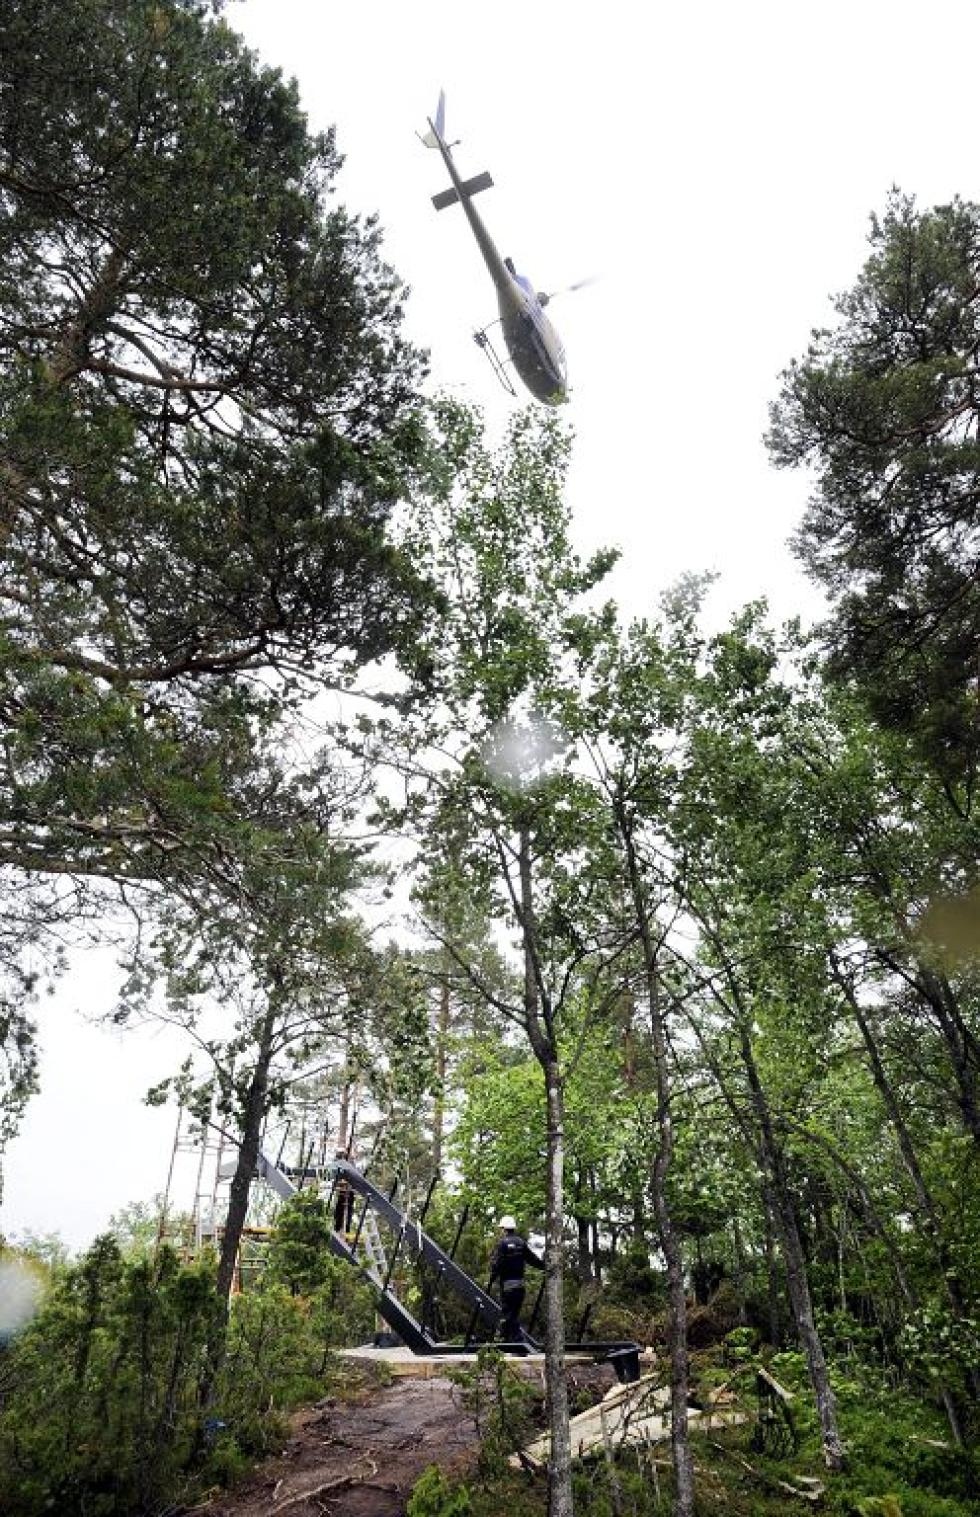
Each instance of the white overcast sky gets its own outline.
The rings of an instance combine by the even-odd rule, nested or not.
[[[568,356],[572,396],[566,414],[577,435],[569,493],[582,548],[615,543],[624,552],[611,589],[630,614],[651,610],[660,592],[684,570],[718,570],[713,615],[766,593],[777,615],[818,615],[820,602],[785,548],[805,500],[806,480],[770,470],[760,441],[781,368],[804,349],[810,328],[830,319],[829,296],[851,285],[865,256],[868,219],[895,183],[927,206],[954,196],[980,200],[977,124],[980,9],[973,0],[842,0],[674,4],[487,4],[374,0],[331,6],[320,0],[241,0],[227,15],[263,60],[296,77],[312,127],[335,125],[345,162],[336,193],[352,209],[380,216],[388,259],[413,289],[407,310],[409,334],[431,353],[433,383],[483,407],[497,429],[511,406],[471,337],[495,315],[494,292],[458,207],[436,214],[429,198],[446,183],[440,159],[415,137],[445,87],[448,132],[464,175],[490,170],[496,184],[478,203],[497,244],[540,289],[553,290],[593,274],[598,282],[552,307]],[[114,965],[109,954],[89,954],[43,1010],[44,1086],[8,1156],[0,1229],[58,1231],[74,1246],[86,1243],[120,1205],[158,1193],[166,1175],[174,1116],[142,1107],[143,1090],[179,1063],[180,1051],[162,1034],[109,1035],[83,1024],[111,1003]]]

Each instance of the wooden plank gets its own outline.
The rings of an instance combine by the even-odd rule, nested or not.
[[[418,1355],[405,1346],[384,1348],[366,1345],[361,1347],[339,1350],[339,1356],[363,1363],[384,1364],[393,1378],[419,1378],[424,1379],[447,1374],[455,1366],[473,1367],[477,1362],[477,1352],[447,1355]],[[523,1366],[533,1367],[536,1372],[544,1366],[544,1354],[529,1354],[524,1356],[509,1357],[506,1362],[518,1369]],[[594,1362],[588,1355],[570,1356],[565,1359],[567,1364],[589,1364]]]
[[[642,1410],[642,1397],[634,1404],[630,1415],[630,1403],[621,1398],[611,1409],[603,1402],[570,1420],[572,1459],[580,1459],[601,1451],[607,1441],[615,1447],[655,1444],[670,1439],[670,1425],[665,1398],[660,1410],[647,1413]],[[689,1408],[689,1423],[692,1431],[707,1431],[713,1428],[737,1425],[753,1420],[751,1413],[711,1408],[701,1411]],[[518,1468],[526,1458],[538,1469],[546,1464],[550,1454],[550,1435],[545,1434],[531,1442],[521,1453],[510,1456],[510,1464]]]
[[[788,1403],[794,1399],[793,1394],[784,1387],[762,1366],[758,1366],[756,1370],[757,1378],[763,1382],[782,1402]]]

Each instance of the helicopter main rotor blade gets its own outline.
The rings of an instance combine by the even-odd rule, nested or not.
[[[596,275],[590,275],[569,285],[547,294],[546,300],[550,301],[565,294],[574,292],[589,286],[597,282],[600,276]]]

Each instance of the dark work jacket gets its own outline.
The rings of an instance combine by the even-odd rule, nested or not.
[[[497,1243],[491,1262],[490,1279],[491,1283],[499,1278],[502,1289],[510,1285],[523,1284],[525,1265],[538,1269],[544,1269],[544,1263],[534,1252],[522,1237],[515,1233],[508,1233]]]

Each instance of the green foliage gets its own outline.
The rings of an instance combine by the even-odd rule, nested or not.
[[[58,1275],[66,1269],[70,1261],[71,1251],[59,1234],[52,1232],[44,1234],[39,1234],[29,1231],[18,1234],[13,1246],[17,1255],[38,1266],[46,1278]]]
[[[817,1480],[825,1488],[817,1508],[839,1517],[856,1517],[863,1510],[881,1515],[896,1501],[903,1517],[973,1517],[977,1484],[977,1453],[959,1450],[943,1440],[941,1420],[917,1400],[869,1374],[866,1383],[841,1396],[841,1423],[848,1450],[848,1468],[842,1476],[828,1477],[820,1455],[819,1429],[812,1414],[801,1418],[804,1440],[797,1452],[774,1456],[751,1449],[752,1424],[693,1436],[698,1475],[697,1517],[785,1517],[786,1512],[809,1509],[808,1504],[792,1502],[783,1482],[803,1490],[801,1479]],[[667,1517],[673,1509],[673,1484],[666,1443],[649,1450],[620,1450],[611,1464],[604,1456],[577,1464],[574,1474],[575,1512],[583,1517]],[[504,1511],[535,1517],[546,1511],[546,1483],[519,1478],[509,1466],[487,1466],[471,1488],[473,1517],[494,1517]],[[774,1355],[770,1368],[784,1384],[805,1390],[807,1374],[802,1354]],[[698,1385],[732,1380],[732,1370],[696,1355],[695,1368]],[[753,1406],[750,1369],[742,1381],[736,1380],[747,1408]],[[794,1415],[803,1410],[802,1397],[794,1402]]]
[[[7,1140],[16,1132],[21,1115],[31,1096],[37,1092],[39,1060],[34,1039],[35,1026],[23,1007],[5,996],[0,987],[0,1155]],[[16,987],[24,993],[31,993],[29,985]]]
[[[326,1364],[325,1345],[314,1330],[315,1319],[309,1301],[295,1297],[282,1285],[272,1283],[260,1289],[243,1293],[235,1298],[229,1321],[225,1358],[215,1396],[213,1416],[228,1426],[240,1448],[251,1454],[264,1454],[280,1445],[285,1433],[285,1412],[300,1402],[315,1399],[322,1391]]]
[[[900,1501],[904,1517],[956,1517],[968,1507],[976,1488],[980,1465],[976,1449],[959,1449],[949,1442],[939,1411],[926,1407],[914,1397],[890,1386],[865,1368],[858,1383],[838,1380],[849,1452],[849,1470],[836,1495],[836,1510],[850,1511],[858,1500],[890,1496]]]
[[[0,792],[0,916],[6,971],[0,988],[0,1094],[8,1127],[36,1082],[22,966],[30,956],[57,970],[60,944],[88,917],[105,917],[105,880],[126,885],[128,910],[171,892],[163,918],[234,902],[257,938],[273,892],[257,888],[273,861],[281,916],[284,899],[304,880],[336,885],[336,807],[326,803],[325,767],[312,761],[302,782],[282,750],[282,716],[321,679],[348,686],[364,663],[398,650],[424,615],[426,588],[387,538],[388,517],[424,460],[416,388],[424,363],[400,336],[402,285],[381,260],[378,227],[347,214],[332,196],[340,165],[332,134],[311,134],[293,86],[259,62],[206,0],[41,0],[29,10],[5,2],[0,67],[0,480],[0,677],[7,743]]]
[[[144,1512],[180,1486],[195,1433],[197,1379],[204,1336],[215,1306],[211,1274],[205,1267],[183,1267],[168,1249],[156,1257],[124,1261],[114,1240],[105,1236],[52,1286],[41,1312],[13,1344],[6,1361],[0,1427],[0,1491],[5,1509],[17,1514],[57,1509],[66,1513]]]
[[[603,1459],[592,1461],[590,1465],[576,1467],[573,1477],[575,1512],[583,1517],[654,1517],[667,1517],[671,1510],[670,1490],[652,1463],[653,1453],[649,1462],[644,1462],[634,1456],[621,1456],[611,1463]]]
[[[726,1364],[734,1365],[743,1365],[752,1361],[758,1345],[758,1335],[755,1329],[747,1326],[741,1326],[733,1329],[726,1333],[722,1341],[723,1352]]]
[[[433,1465],[425,1470],[414,1486],[407,1507],[407,1517],[471,1517],[472,1509],[469,1491],[465,1485],[451,1485],[440,1469]]]
[[[905,1317],[899,1337],[901,1349],[913,1373],[936,1383],[942,1381],[962,1392],[968,1389],[969,1376],[980,1362],[980,1324],[975,1318],[954,1317],[947,1302],[933,1300]]]
[[[145,1254],[154,1250],[160,1238],[161,1209],[163,1204],[163,1196],[158,1196],[153,1203],[139,1201],[127,1204],[111,1216],[108,1230],[115,1239],[125,1258],[135,1254]],[[168,1218],[170,1226],[174,1226],[174,1218]]]
[[[649,1252],[640,1239],[635,1239],[628,1247],[618,1252],[609,1266],[607,1282],[611,1299],[634,1309],[662,1307],[665,1297],[665,1280],[662,1270],[657,1270],[651,1265]]]
[[[532,407],[513,416],[503,443],[493,451],[487,444],[482,416],[455,403],[441,400],[433,418],[439,443],[434,472],[408,527],[406,547],[445,592],[443,614],[432,623],[424,653],[440,695],[449,701],[456,719],[470,712],[469,735],[476,746],[494,724],[509,721],[523,702],[547,683],[558,648],[551,641],[570,620],[576,602],[602,581],[618,555],[602,551],[583,563],[572,549],[569,511],[562,493],[570,452],[570,438],[556,418]]]
[[[958,199],[925,211],[895,189],[882,216],[872,217],[869,257],[853,288],[836,299],[836,325],[814,332],[806,355],[785,372],[768,442],[778,465],[816,464],[817,484],[797,544],[810,572],[829,589],[835,605],[830,627],[838,676],[856,676],[871,708],[883,722],[914,737],[919,748],[955,786],[968,783],[978,757],[971,657],[980,625],[973,524],[977,507],[977,400],[971,380],[978,330],[975,291],[979,262],[980,207]]]
[[[509,1457],[524,1445],[532,1434],[537,1398],[534,1389],[507,1358],[490,1345],[479,1349],[474,1367],[461,1367],[453,1372],[453,1377],[461,1387],[464,1407],[475,1419],[481,1435],[480,1468],[488,1476],[498,1475],[506,1468]]]
[[[972,1438],[980,1309],[980,980],[970,952],[948,953],[949,901],[970,928],[980,839],[972,778],[975,692],[961,685],[976,614],[969,533],[976,445],[956,417],[974,416],[958,343],[973,336],[977,213],[958,203],[924,218],[899,201],[875,230],[873,258],[832,332],[788,375],[774,441],[784,461],[816,460],[822,471],[806,533],[839,598],[837,666],[874,692],[828,682],[813,644],[751,605],[711,638],[698,632],[700,586],[682,584],[657,622],[618,627],[614,610],[582,611],[611,559],[577,560],[561,491],[569,440],[553,418],[517,417],[500,452],[487,452],[478,416],[439,405],[432,471],[403,543],[415,567],[440,584],[441,604],[405,657],[437,697],[397,731],[406,805],[380,804],[381,822],[427,825],[427,870],[416,897],[437,945],[423,957],[370,948],[342,906],[363,869],[358,849],[324,845],[352,808],[325,761],[296,777],[275,747],[282,706],[241,675],[243,615],[284,555],[297,574],[290,613],[253,656],[278,665],[287,701],[325,658],[323,615],[344,602],[344,574],[334,574],[320,610],[289,545],[328,552],[339,512],[354,577],[384,567],[379,593],[402,631],[419,610],[382,534],[393,478],[408,471],[417,441],[309,436],[303,415],[261,413],[246,454],[211,435],[183,442],[191,483],[171,491],[146,466],[146,441],[163,423],[104,368],[121,354],[96,321],[77,370],[55,382],[40,354],[23,387],[2,391],[19,427],[82,480],[93,543],[109,544],[123,506],[107,485],[95,511],[94,485],[125,458],[142,527],[157,525],[174,640],[185,651],[173,710],[155,630],[169,608],[150,601],[141,566],[109,556],[105,577],[121,627],[110,640],[108,603],[78,604],[63,567],[45,593],[74,662],[53,667],[4,644],[20,703],[11,752],[48,847],[81,818],[114,818],[115,833],[84,833],[88,867],[139,869],[159,823],[178,838],[160,867],[179,868],[184,845],[235,885],[230,906],[158,935],[174,1007],[193,1008],[243,961],[260,990],[193,1103],[260,1122],[306,1059],[339,1033],[387,1123],[376,1162],[427,1176],[430,1113],[472,1208],[458,1257],[482,1278],[494,1215],[515,1210],[526,1229],[545,1215],[545,1072],[560,1068],[566,1206],[552,1233],[598,1305],[591,1326],[610,1336],[663,1333],[658,1247],[671,1230],[688,1283],[724,1278],[725,1302],[698,1319],[722,1345],[727,1374],[787,1338],[786,1273],[805,1346],[769,1361],[798,1397],[803,1458],[817,1465],[823,1436],[807,1389],[826,1356],[852,1469],[827,1490],[830,1511],[958,1515],[976,1482],[975,1453],[944,1446],[939,1407]],[[196,1422],[194,1392],[210,1308],[161,1256],[102,1250],[54,1281],[46,1307],[5,1360],[0,1452],[42,1482],[34,1496],[79,1505],[155,1499],[154,1478],[181,1492],[206,1466],[216,1477],[276,1443],[285,1409],[321,1384],[331,1346],[367,1330],[371,1300],[327,1250],[324,1205],[311,1193],[282,1208],[264,1288],[234,1302],[212,1426]],[[454,1487],[433,1472],[417,1486],[418,1511],[533,1511],[541,1492],[518,1486],[504,1460],[538,1411],[504,1363],[488,1354],[466,1392],[485,1429],[484,1488]],[[670,1489],[628,1463],[577,1475],[578,1508],[597,1514],[664,1510]],[[301,224],[314,160],[288,90],[257,78],[222,28],[206,36],[271,111],[302,163]],[[891,680],[891,647],[847,643],[879,611],[895,636],[939,613],[937,638]],[[794,1472],[772,1456],[757,1481],[724,1484],[733,1513],[778,1511],[770,1481]],[[220,590],[228,622],[185,648],[197,561],[206,600]],[[373,645],[369,628],[349,624],[341,683]],[[395,737],[395,724],[363,722],[364,753],[372,759]],[[99,1424],[120,1441],[110,1464],[82,1458]],[[457,1209],[438,1196],[429,1223],[448,1245]],[[941,548],[909,576],[901,536]],[[139,627],[117,610],[134,587],[147,603]],[[228,653],[227,676],[204,678],[202,659]],[[295,631],[304,673],[280,654]],[[245,146],[226,141],[234,183]],[[290,387],[289,354],[267,357]],[[161,1447],[152,1472],[133,1448]],[[33,538],[11,537],[25,564]]]
[[[371,1336],[374,1318],[374,1299],[372,1290],[346,1262],[331,1255],[327,1242],[333,1227],[323,1199],[314,1191],[299,1191],[278,1210],[269,1247],[262,1296],[267,1295],[273,1286],[288,1290],[291,1296],[306,1298],[300,1307],[313,1331],[322,1338],[323,1347],[350,1346]]]
[[[544,1085],[539,1065],[528,1057],[517,1062],[488,1048],[484,1057],[477,1056],[480,1072],[478,1079],[466,1080],[467,1099],[451,1137],[450,1150],[463,1169],[465,1198],[478,1205],[490,1230],[501,1213],[509,1211],[519,1218],[526,1232],[544,1212],[545,1156],[542,1138],[544,1123]]]
[[[315,1190],[299,1191],[287,1200],[278,1211],[268,1254],[267,1278],[283,1283],[295,1295],[309,1295],[327,1281],[330,1263],[328,1241],[332,1232],[332,1219],[328,1216],[326,1202]]]
[[[79,1262],[55,1277],[34,1320],[12,1341],[0,1363],[0,1506],[13,1517],[31,1517],[54,1509],[68,1517],[134,1517],[191,1497],[200,1484],[237,1475],[247,1459],[280,1446],[287,1412],[295,1403],[321,1395],[331,1371],[329,1345],[344,1331],[327,1294],[298,1299],[279,1283],[233,1299],[228,1329],[227,1352],[210,1411],[201,1413],[200,1391],[217,1304],[213,1259],[183,1266],[169,1249],[123,1256],[115,1239],[100,1238]]]

